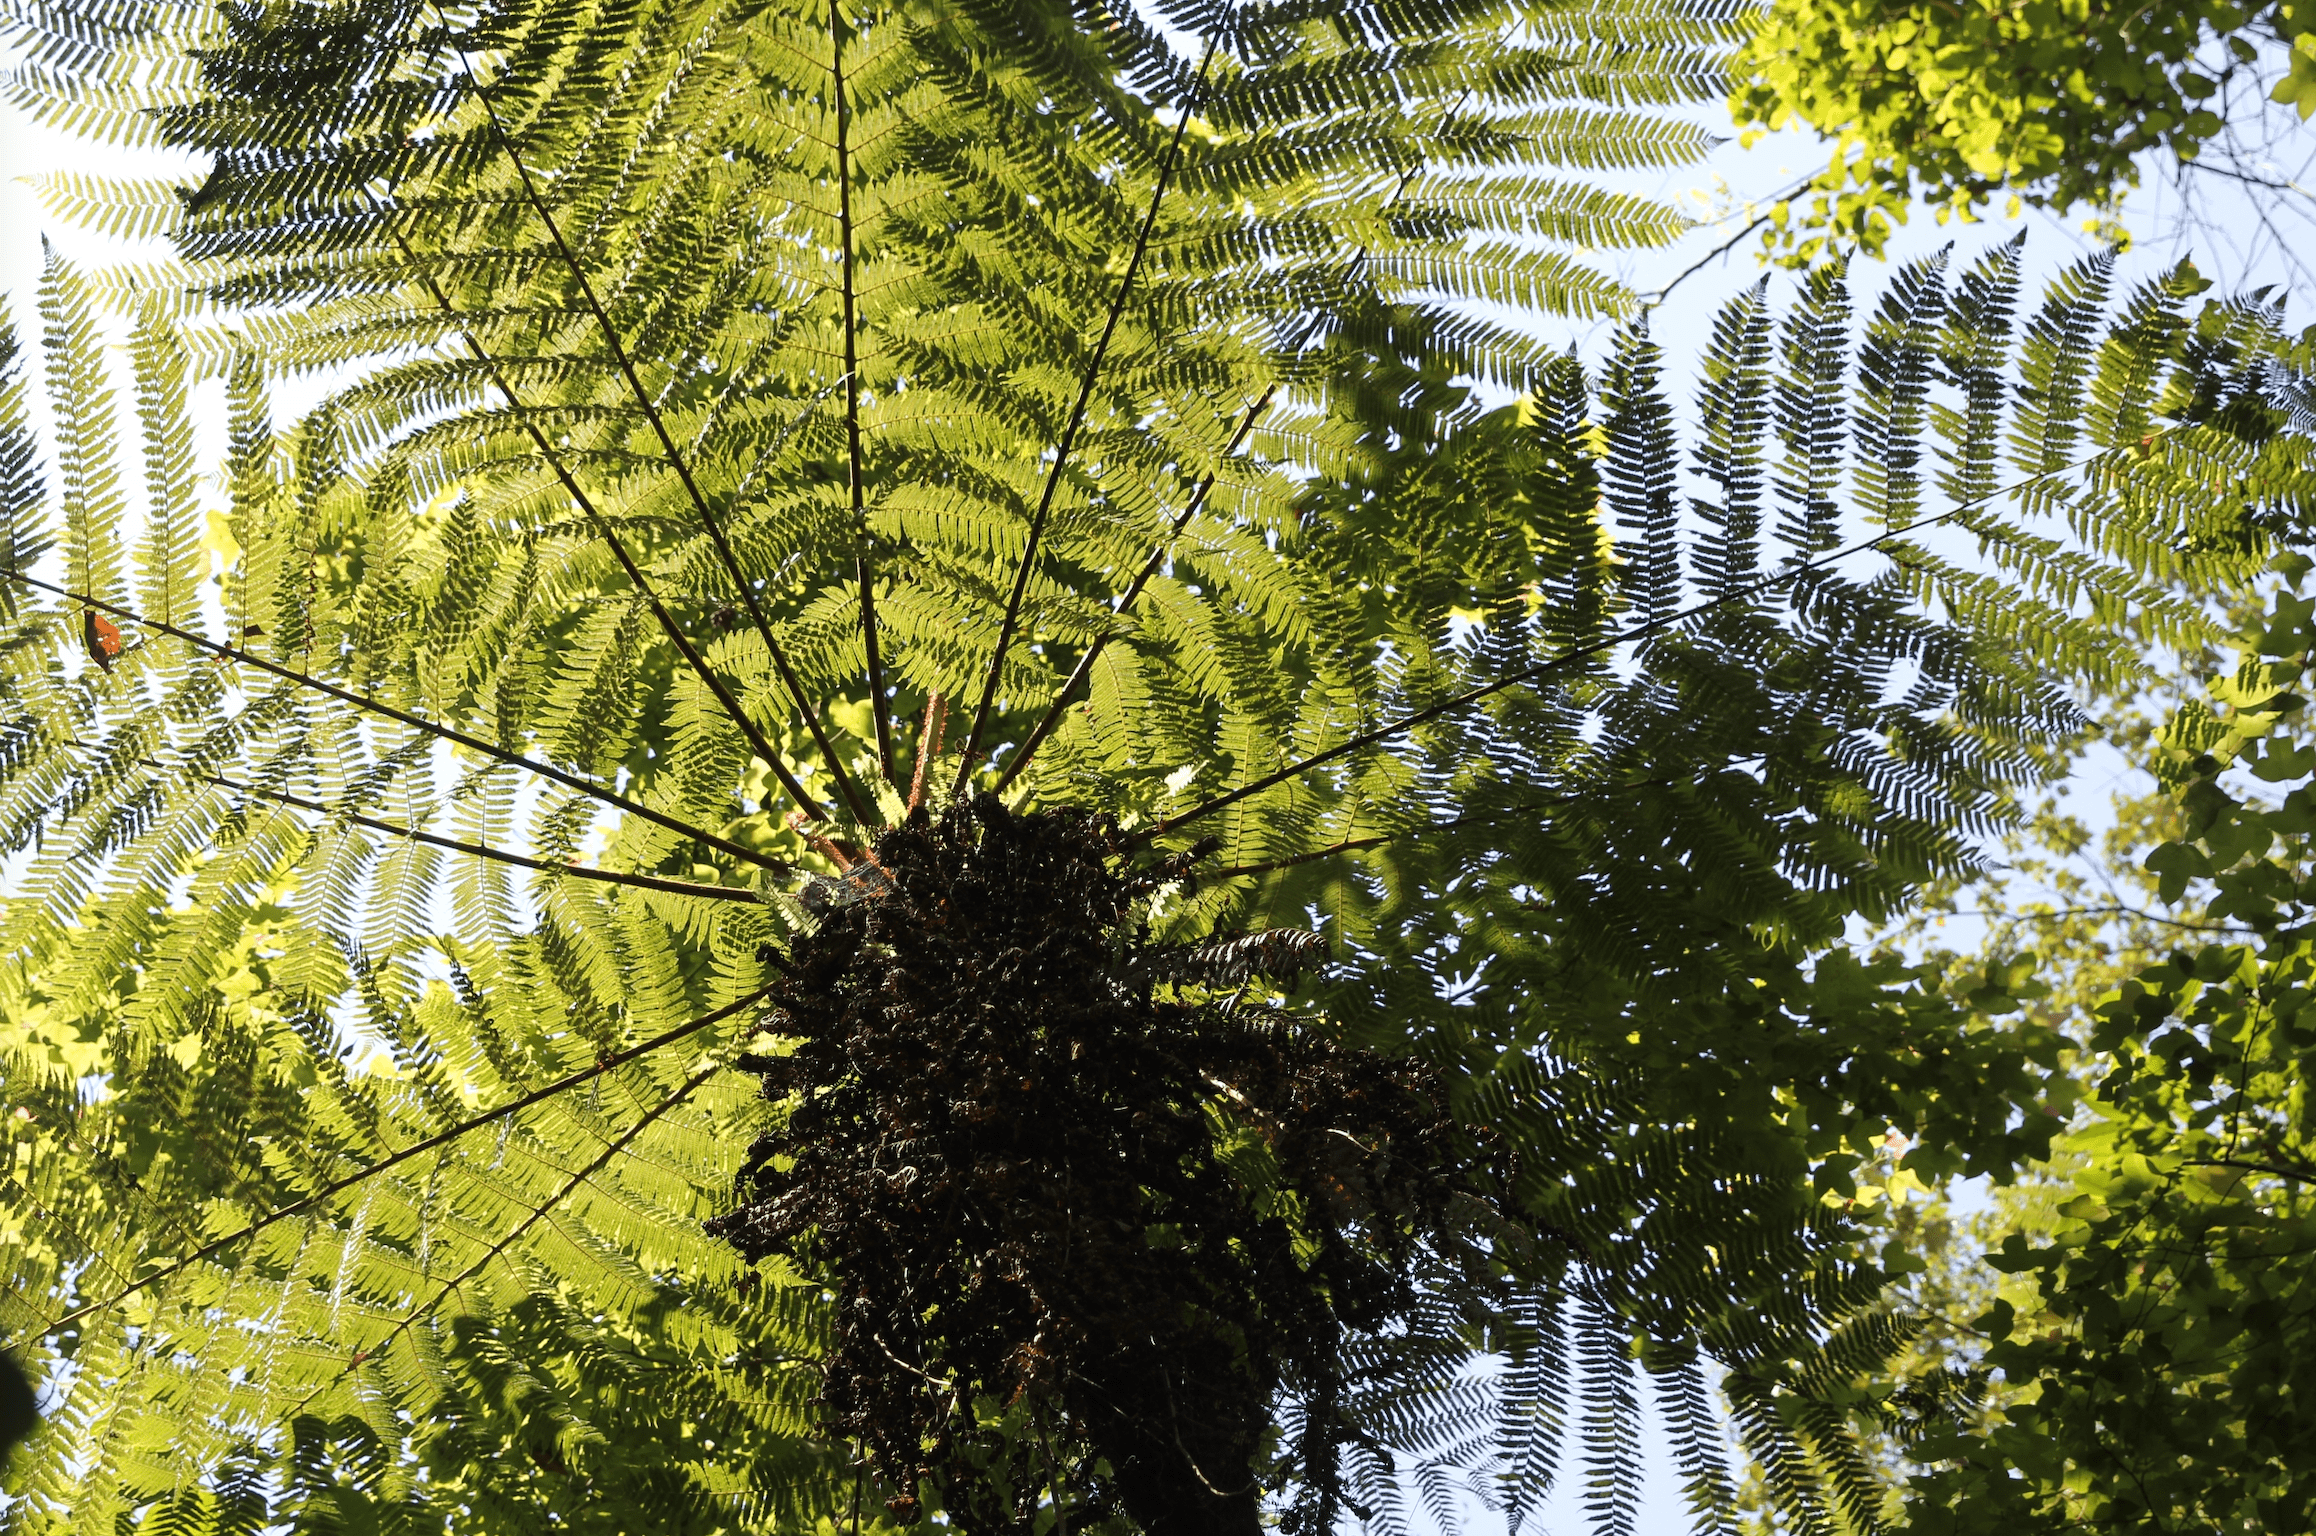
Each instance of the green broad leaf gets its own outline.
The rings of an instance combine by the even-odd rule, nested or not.
[[[2252,765],[2254,775],[2266,782],[2281,783],[2305,779],[2316,770],[2316,748],[2306,743],[2271,743],[2264,747],[2257,762]]]
[[[2176,904],[2191,880],[2210,877],[2212,870],[2211,862],[2202,851],[2189,844],[2174,842],[2161,845],[2148,855],[2143,866],[2158,877],[2158,895],[2164,902]]]

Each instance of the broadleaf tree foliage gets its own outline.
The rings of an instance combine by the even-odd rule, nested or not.
[[[2294,682],[2304,670],[2311,638],[2306,556],[2290,552],[2277,560],[2280,580],[2238,608],[2237,656],[2149,742],[2169,814],[2138,867],[2161,918],[2158,942],[2124,950],[2096,987],[2078,987],[2075,1022],[2086,1105],[2062,1145],[2071,1157],[2040,1193],[2047,1215],[1990,1229],[1982,1246],[1994,1280],[1966,1311],[1981,1375],[1999,1368],[2003,1385],[1982,1433],[1942,1433],[1918,1446],[1910,1523],[1929,1530],[2055,1529],[2138,1530],[2165,1525],[2305,1525],[2316,1499],[2304,1389],[2309,1307],[2295,1254],[2307,1245],[2309,1176],[2304,1093],[2308,770],[2316,764]]]
[[[1842,953],[1843,924],[1959,867],[2071,715],[2065,687],[2139,665],[2102,619],[2199,635],[2193,589],[2264,563],[2307,497],[2306,444],[2272,402],[2295,366],[2270,308],[2204,300],[2186,271],[2120,292],[2108,258],[2027,296],[2015,248],[1906,269],[1860,310],[1842,273],[1733,299],[1704,347],[1685,449],[1657,343],[1635,322],[1591,368],[1482,313],[1620,313],[1624,296],[1562,248],[1664,239],[1676,221],[1576,174],[1693,152],[1649,106],[1717,89],[1718,14],[1604,6],[345,6],[13,6],[28,102],[89,132],[201,150],[198,185],[60,188],[95,225],[174,238],[169,268],[93,278],[53,260],[37,300],[54,451],[43,465],[13,330],[0,421],[7,547],[0,817],[16,861],[8,898],[6,1330],[53,1400],[8,1489],[26,1528],[798,1529],[949,1522],[977,1530],[1251,1524],[1265,1505],[1310,1531],[1489,1504],[1517,1525],[1574,1482],[1603,1531],[1630,1529],[1646,1415],[1668,1430],[1701,1528],[1729,1521],[1712,1373],[1781,1502],[1809,1530],[1872,1523],[1840,1389],[1901,1340],[1836,1200],[1860,1151],[1897,1126],[1927,1169],[2032,1152],[2054,1040],[1978,1029],[1909,973]],[[1172,1400],[1165,1330],[1049,1286],[1098,1193],[1108,1253],[1148,1252],[1240,1419]],[[222,515],[205,518],[189,398],[223,385]],[[1184,1040],[1141,1105],[1080,1047],[1155,1051]],[[107,311],[125,323],[136,442],[122,446],[100,340]],[[847,1232],[904,1243],[872,1297]],[[912,954],[969,957],[946,992]],[[1889,1412],[1926,1433],[1936,1394]]]
[[[1950,1532],[2305,1526],[2316,1487],[2301,1381],[2308,1358],[2304,1268],[2288,1261],[2307,1241],[2304,1011],[2307,776],[2315,761],[2298,688],[2311,637],[2306,555],[2287,551],[2269,579],[2231,604],[2235,655],[2207,653],[2157,692],[2102,704],[2104,735],[2153,771],[2147,792],[2117,794],[2112,825],[2099,834],[2049,807],[2000,878],[2037,883],[2047,897],[2004,900],[1966,885],[1924,900],[1923,919],[1972,907],[1998,915],[1975,954],[1937,956],[1979,1007],[1993,1013],[2029,1007],[2067,1033],[2079,1100],[2050,1158],[1961,1224],[1948,1203],[1879,1168],[1898,1207],[1888,1226],[1926,1261],[1909,1302],[1927,1322],[1879,1391],[1907,1392],[1914,1378],[1963,1366],[1977,1413],[1880,1457],[1909,1529]]]
[[[1803,122],[1833,145],[1825,168],[1775,195],[1765,216],[1765,247],[1801,264],[1845,248],[1878,254],[1916,203],[1929,205],[1940,222],[1973,222],[1995,206],[2089,213],[2082,226],[2110,240],[2162,237],[2207,259],[2248,263],[2241,272],[2281,265],[2297,286],[2307,278],[2297,211],[2301,127],[2316,106],[2316,15],[2297,3],[2167,0],[2144,6],[1947,7],[1928,0],[1778,0],[1754,12],[1752,35],[1732,60],[1731,113],[1749,136]],[[2170,196],[2126,210],[2132,192],[2150,179]]]

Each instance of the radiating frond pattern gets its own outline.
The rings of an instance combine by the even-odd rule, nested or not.
[[[1525,1224],[1417,1254],[1408,1308],[1344,1326],[1344,1373],[1280,1374],[1277,1447],[1237,1470],[1307,1514],[1400,1531],[1482,1504],[1522,1527],[1571,1488],[1603,1533],[1632,1531],[1636,1447],[1663,1424],[1701,1528],[1728,1526],[1713,1391],[1802,1526],[1872,1525],[1834,1402],[1840,1382],[1894,1344],[1837,1199],[1843,1147],[1894,1125],[1932,1148],[2031,1136],[2032,1042],[1975,1034],[1910,974],[1829,953],[1847,923],[1964,864],[2072,716],[2067,689],[2138,665],[2115,620],[2193,639],[2199,586],[2257,567],[2308,501],[2307,444],[2269,397],[2290,360],[2275,312],[2087,261],[2035,299],[2011,250],[1905,269],[1861,315],[1841,272],[1736,298],[1693,358],[1633,322],[1587,361],[1489,316],[1623,314],[1628,296],[1568,251],[1669,239],[1673,216],[1585,179],[1700,149],[1650,108],[1715,89],[1718,9],[1439,3],[1102,6],[595,3],[10,4],[26,102],[83,132],[198,150],[214,167],[193,187],[51,187],[94,226],[173,237],[177,262],[134,283],[53,261],[34,301],[55,452],[36,450],[16,332],[0,335],[0,845],[8,849],[2,1327],[48,1370],[58,1407],[11,1486],[32,1529],[383,1525],[790,1530],[939,1509],[939,1491],[882,1487],[817,1403],[836,1296],[806,1257],[747,1264],[704,1225],[732,1210],[745,1153],[796,1109],[726,1066],[782,1052],[754,1001],[828,916],[894,897],[876,840],[963,789],[1114,816],[1132,855],[1165,861],[1138,977],[1221,1009],[1256,991],[1366,1051],[1416,1054],[1508,1159],[1492,1198]],[[1015,1446],[1045,1429],[1026,1403],[951,1405]],[[205,480],[191,401],[222,385],[224,457]],[[1694,365],[1693,442],[1673,400]]]

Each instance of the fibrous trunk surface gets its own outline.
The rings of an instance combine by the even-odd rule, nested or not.
[[[1017,816],[986,796],[884,833],[853,878],[829,887],[822,923],[794,944],[769,1027],[794,1049],[745,1062],[789,1113],[753,1148],[741,1179],[743,1204],[712,1227],[753,1259],[779,1253],[839,1294],[838,1323],[824,1364],[823,1429],[858,1444],[909,1519],[930,1481],[956,1524],[971,1531],[1026,1530],[1039,1501],[1062,1485],[1078,1525],[1121,1510],[1154,1536],[1257,1531],[1260,1494],[1285,1476],[1332,1483],[1346,1335],[1379,1327],[1410,1304],[1409,1260],[1480,1169],[1432,1071],[1347,1047],[1274,1008],[1237,1008],[1223,989],[1261,974],[1286,979],[1317,954],[1312,934],[1233,935],[1187,949],[1148,945],[1134,915],[1156,889],[1186,877],[1188,856],[1133,869],[1115,823],[1076,809]],[[1303,1400],[1301,1445],[1269,1444],[1283,1390]]]

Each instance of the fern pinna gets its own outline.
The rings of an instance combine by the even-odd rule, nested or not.
[[[750,1529],[1249,1525],[1268,1507],[1312,1531],[1490,1506],[1518,1525],[1574,1481],[1602,1530],[1629,1530],[1644,1413],[1664,1417],[1700,1525],[1727,1524],[1712,1375],[1792,1518],[1814,1530],[1876,1519],[1837,1388],[1898,1336],[1838,1198],[1857,1147],[1898,1127],[1932,1169],[1956,1147],[2032,1139],[2051,1041],[1971,1031],[1908,973],[1840,951],[1843,922],[1962,862],[2069,715],[2065,687],[2137,665],[2106,621],[2126,606],[2180,639],[2200,633],[2194,586],[2257,567],[2305,498],[2304,446],[2270,407],[2278,317],[2166,277],[2114,302],[2111,260],[2076,268],[2021,322],[2017,252],[1903,272],[1860,324],[1841,273],[1731,303],[1705,348],[1690,459],[1644,327],[1589,371],[1473,305],[1616,314],[1625,296],[1560,248],[1665,239],[1671,214],[1548,171],[1677,161],[1700,141],[1647,109],[1713,87],[1718,11],[1525,6],[15,5],[26,99],[69,123],[209,155],[198,186],[56,186],[98,228],[173,236],[176,265],[93,280],[54,261],[39,299],[55,452],[44,476],[9,343],[2,817],[10,849],[6,1327],[55,1400],[9,1491],[26,1528]],[[1138,1318],[1049,1249],[1099,1202],[1107,1262],[1145,1250],[1179,1317]],[[123,476],[98,318],[125,315],[143,475]],[[195,386],[226,402],[214,515],[193,466]],[[1113,1070],[1165,1045],[1145,1103]],[[108,669],[86,647],[92,615],[122,634]],[[1168,1398],[1195,1351],[1204,1402]]]

